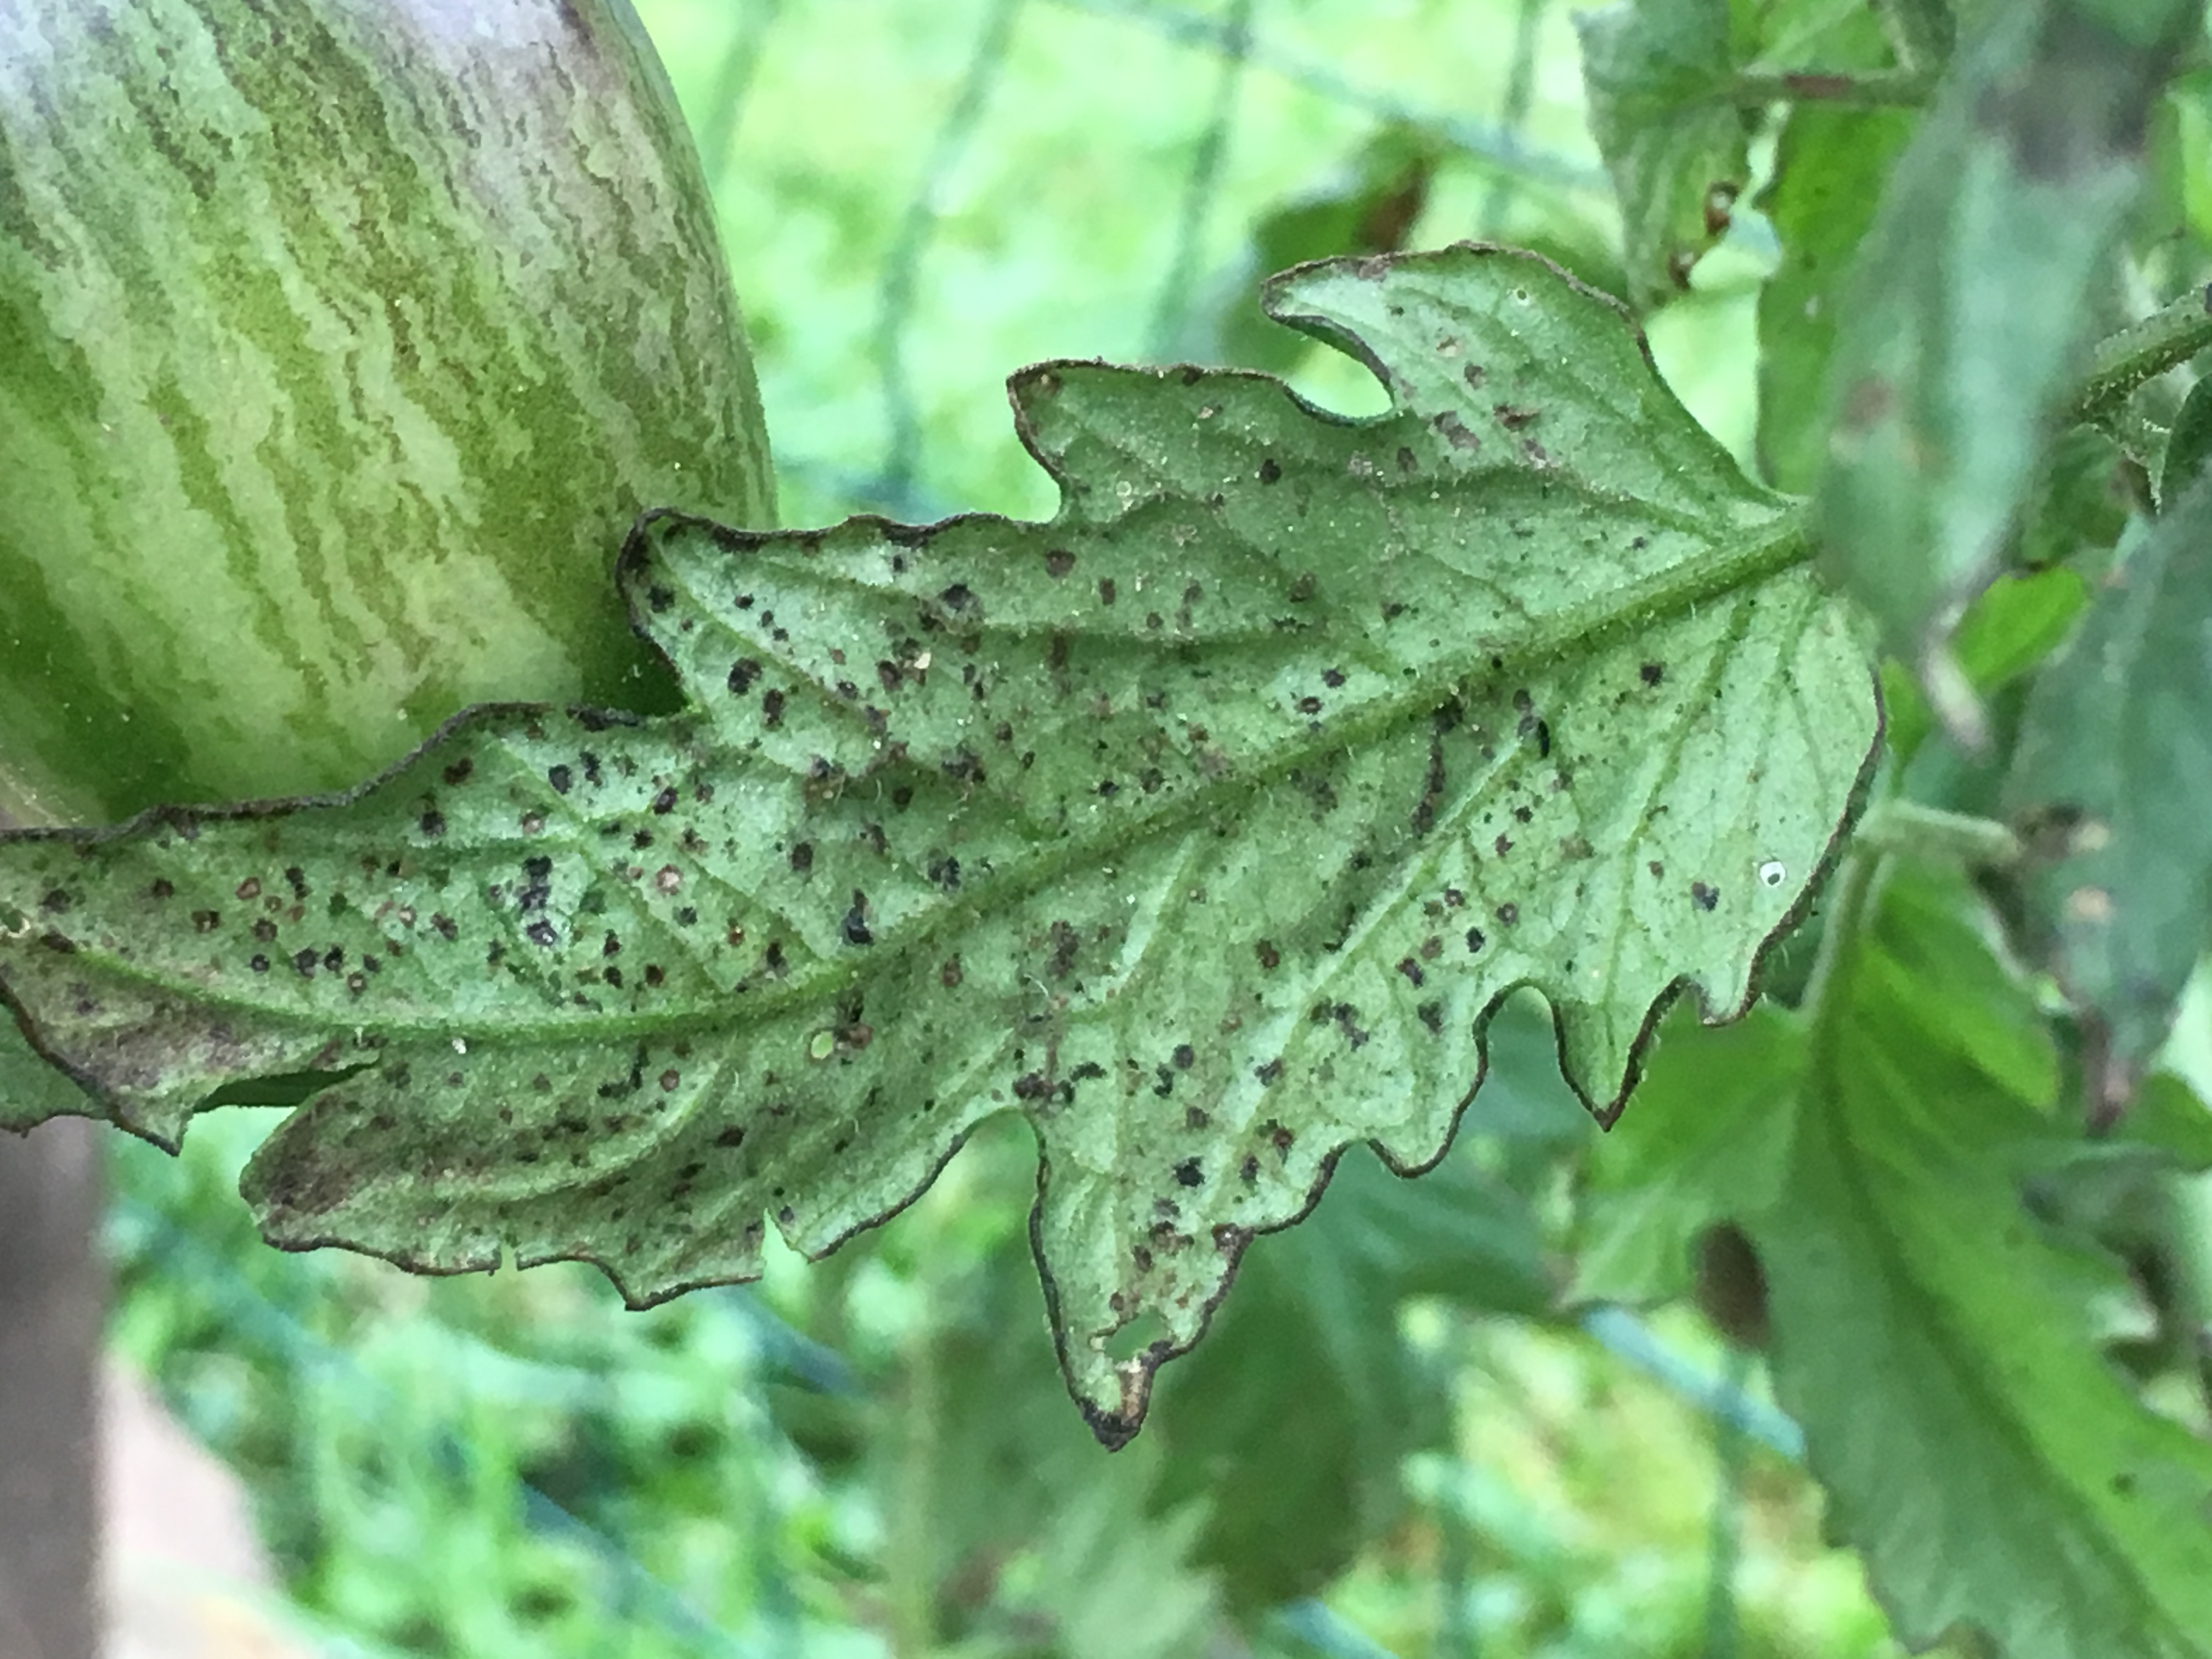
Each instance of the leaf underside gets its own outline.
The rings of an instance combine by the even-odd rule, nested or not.
[[[757,1273],[765,1218],[814,1255],[908,1203],[983,1117],[1023,1111],[1042,1153],[1033,1234],[1071,1391],[1103,1440],[1136,1431],[1158,1364],[1195,1342],[1249,1237],[1302,1215],[1347,1144],[1366,1139],[1401,1173],[1435,1162],[1481,1073],[1484,1022],[1509,989],[1533,983],[1553,1006],[1566,1078],[1602,1118],[1619,1110],[1650,1022],[1681,988],[1719,1018],[1745,1007],[1759,951],[1800,906],[1846,821],[1880,731],[1873,676],[1852,615],[1811,580],[1788,504],[1752,485],[1661,386],[1620,308],[1532,256],[1472,245],[1431,254],[1300,267],[1270,285],[1268,311],[1360,356],[1391,392],[1388,415],[1346,422],[1250,374],[1048,363],[1010,384],[1022,439],[1063,489],[1050,524],[965,516],[920,530],[863,519],[824,532],[745,534],[671,515],[640,526],[619,570],[635,619],[684,681],[688,711],[653,720],[510,706],[471,711],[398,770],[349,800],[150,816],[118,832],[15,835],[0,842],[0,987],[33,1038],[124,1126],[170,1145],[213,1090],[270,1075],[343,1073],[278,1128],[243,1182],[272,1243],[348,1245],[426,1272],[593,1260],[639,1304]]]

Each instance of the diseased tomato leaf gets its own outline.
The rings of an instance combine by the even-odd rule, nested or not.
[[[864,518],[824,532],[746,534],[672,515],[641,526],[619,573],[639,627],[675,664],[690,706],[656,720],[514,707],[471,712],[404,766],[350,800],[152,816],[119,831],[0,840],[0,992],[117,1121],[171,1145],[211,1091],[265,1076],[340,1073],[272,1136],[244,1180],[272,1242],[350,1246],[428,1272],[576,1258],[600,1262],[635,1304],[757,1273],[765,1223],[816,1255],[909,1202],[981,1118],[1022,1111],[1043,1157],[1033,1235],[1071,1390],[1103,1440],[1135,1431],[1158,1365],[1195,1342],[1249,1239],[1304,1213],[1346,1145],[1365,1139],[1401,1173],[1433,1164],[1482,1072],[1482,1027],[1508,990],[1531,984],[1553,1005],[1565,1077],[1602,1117],[1619,1110],[1651,1022],[1684,987],[1717,1018],[1741,1012],[1759,952],[1795,912],[1844,825],[1880,729],[1873,675],[1854,614],[1812,580],[1796,514],[1743,476],[1661,385],[1621,308],[1530,255],[1470,247],[1299,268],[1269,287],[1270,313],[1359,356],[1390,390],[1389,414],[1347,422],[1252,374],[1048,363],[1011,384],[1021,435],[1064,492],[1049,524],[970,515],[916,529]]]

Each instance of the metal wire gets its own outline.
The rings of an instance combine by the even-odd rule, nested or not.
[[[1173,253],[1158,299],[1150,334],[1151,353],[1156,359],[1169,355],[1189,312],[1206,222],[1218,189],[1222,164],[1235,120],[1237,96],[1249,59],[1254,0],[1233,0],[1221,46],[1221,64],[1213,106],[1196,149],[1183,195]]]
[[[906,360],[906,343],[921,264],[938,227],[945,191],[973,140],[993,90],[998,86],[1024,0],[991,0],[957,95],[931,144],[917,190],[902,216],[885,265],[879,289],[875,346],[889,431],[885,456],[872,493],[880,503],[898,512],[912,493],[921,447],[921,416]]]

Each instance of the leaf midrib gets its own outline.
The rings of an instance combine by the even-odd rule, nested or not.
[[[1512,642],[1468,644],[1478,662],[1419,673],[1399,689],[1340,717],[1322,732],[1292,739],[1273,751],[1267,763],[1204,783],[1154,810],[1041,848],[1018,866],[998,866],[990,877],[848,962],[818,957],[817,970],[778,988],[753,987],[738,1018],[726,1001],[681,1010],[568,1015],[553,1024],[502,1012],[500,1030],[470,1039],[485,1048],[502,1049],[681,1035],[769,1022],[799,1006],[823,1002],[970,921],[987,907],[1016,904],[1072,870],[1110,860],[1117,852],[1180,823],[1207,822],[1289,772],[1348,750],[1443,705],[1474,681],[1495,677],[1492,658],[1519,669],[1542,668],[1632,632],[1653,626],[1811,562],[1807,508],[1802,501],[1784,507],[1755,529],[1723,537],[1698,555],[1554,614]],[[256,1020],[321,1033],[336,1025],[376,1031],[394,1043],[443,1042],[463,1020],[347,1019],[339,1009],[323,1014],[276,1011],[246,995],[227,995],[109,957],[101,969],[116,981],[188,996],[202,1008],[245,1011]],[[514,846],[544,849],[542,837],[508,837]]]

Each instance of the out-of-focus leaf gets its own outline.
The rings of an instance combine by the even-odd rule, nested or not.
[[[507,708],[474,714],[370,791],[339,805],[156,816],[115,834],[0,837],[0,988],[125,1125],[170,1141],[211,1089],[255,1075],[362,1068],[287,1120],[246,1176],[270,1237],[295,1247],[342,1242],[428,1271],[581,1257],[600,1261],[638,1303],[758,1273],[764,1216],[813,1255],[902,1207],[983,1117],[1021,1110],[1043,1143],[1035,1236],[1073,1391],[1103,1438],[1134,1431],[1158,1364],[1194,1342],[1249,1237],[1303,1215],[1346,1144],[1369,1139],[1401,1170],[1435,1162],[1480,1073],[1482,1022],[1509,989],[1533,984],[1553,1007],[1566,1079],[1603,1115],[1624,1097],[1654,1011],[1686,986],[1716,1018],[1741,1012],[1758,957],[1830,856],[1869,762],[1879,720],[1858,622],[1805,570],[1796,522],[1672,401],[1616,306],[1529,257],[1467,246],[1432,255],[1304,267],[1270,291],[1274,312],[1356,352],[1388,380],[1394,410],[1366,422],[1324,417],[1261,376],[1047,364],[1013,383],[1023,434],[1065,491],[1050,525],[981,517],[769,536],[665,517],[634,537],[623,572],[638,623],[674,662],[692,705],[653,721]],[[1121,1360],[1107,1346],[1132,1324],[1156,1334]]]
[[[1893,648],[1948,685],[1943,656],[1955,607],[1994,571],[2040,454],[2113,240],[2136,193],[2145,113],[2196,8],[2175,0],[2106,14],[2083,0],[2035,0],[1988,9],[1898,168],[1858,258],[1836,349],[1835,440],[1822,489],[1825,547],[1838,579],[1875,611]]]
[[[1972,601],[1953,641],[1954,653],[1968,684],[1984,697],[2010,685],[2063,645],[2091,599],[2088,584],[2074,568],[2056,567],[2038,571],[2002,573]],[[1911,761],[1934,728],[1934,719],[1916,684],[1899,672],[1884,670],[1886,735],[1889,749],[1900,763]]]
[[[2212,1110],[2188,1084],[2171,1073],[2157,1073],[2144,1079],[2130,1101],[2118,1130],[2127,1139],[2165,1153],[2174,1166],[2194,1174],[2212,1170]]]
[[[1158,1412],[1168,1449],[1157,1501],[1170,1508],[1209,1500],[1212,1511],[1197,1543],[1198,1558],[1220,1568],[1231,1603],[1248,1611],[1315,1591],[1349,1563],[1361,1543],[1386,1527],[1400,1504],[1399,1464],[1409,1451],[1443,1443],[1449,1425],[1448,1376],[1409,1351],[1398,1333],[1398,1310],[1409,1296],[1437,1296],[1472,1309],[1534,1316],[1551,1309],[1554,1290],[1535,1218],[1527,1201],[1485,1173],[1464,1151],[1417,1182],[1400,1179],[1355,1148],[1337,1170],[1328,1204],[1302,1227],[1256,1242],[1240,1269],[1237,1291],[1203,1346],[1177,1372]]]
[[[2014,561],[2031,571],[2065,562],[2090,563],[2084,555],[2107,552],[2115,546],[2126,526],[2132,502],[2125,476],[2130,459],[2107,432],[2083,424],[2060,434],[2051,445],[2022,506]],[[1964,656],[1962,640],[1954,647]]]
[[[1632,297],[1639,310],[1658,306],[1686,286],[1692,266],[1726,228],[1729,210],[1749,177],[1747,121],[1730,97],[1735,70],[1729,0],[1632,0],[1598,12],[1577,15],[1591,127],[1612,177],[1620,209]]]
[[[2136,193],[2145,117],[2183,32],[2202,12],[2184,0],[2116,9],[2081,0],[2027,0],[1987,9],[1897,169],[1857,259],[1835,347],[1835,434],[1821,490],[1824,550],[1838,580],[1874,611],[1891,647],[1934,680],[1942,706],[1955,702],[1945,653],[1956,608],[1996,570],[2016,513],[2029,488],[2112,243]]]
[[[1915,117],[1906,111],[1838,108],[1808,101],[1793,106],[1780,131],[1770,182],[1755,204],[1771,220],[1781,249],[1780,262],[1759,294],[1759,396],[1757,455],[1768,481],[1783,489],[1805,493],[1813,489],[1827,462],[1830,359],[1842,315],[1838,305],[1842,277],[1868,230],[1892,169],[1914,130]]]
[[[1559,1074],[1556,1029],[1539,998],[1516,995],[1499,1008],[1486,1034],[1486,1069],[1484,1085],[1462,1121],[1462,1133],[1482,1136],[1501,1147],[1526,1150],[1539,1160],[1595,1140],[1601,1131]]]
[[[1808,1462],[1830,1495],[1829,1528],[1859,1549],[1901,1641],[1931,1644],[1954,1629],[1979,1627],[2009,1659],[2204,1656],[2212,1626],[2212,1449],[2139,1402],[2100,1357],[2092,1339],[2092,1304],[2121,1288],[2113,1261],[2043,1231],[2022,1208],[2018,1176],[2059,1146],[2047,1109],[2055,1073],[2033,1001],[2002,969],[1964,916],[1971,902],[1948,883],[1893,878],[1870,928],[1848,947],[1816,1013],[1780,1200],[1749,1220],[1769,1285],[1776,1392],[1806,1431]]]
[[[70,1115],[102,1116],[100,1104],[33,1051],[17,1024],[0,1007],[0,1131],[22,1131],[51,1118]]]
[[[929,1301],[953,1314],[945,1329],[915,1334],[889,1416],[870,1442],[876,1501],[885,1511],[892,1571],[933,1584],[941,1631],[963,1652],[1050,1652],[1091,1659],[1176,1659],[1203,1650],[1219,1615],[1223,1587],[1202,1554],[1201,1529],[1215,1507],[1207,1496],[1170,1500],[1163,1487],[1182,1451],[1160,1428],[1109,1460],[1066,1409],[1065,1386],[1050,1361],[1036,1284],[1017,1251],[994,1250],[958,1284],[937,1283]]]
[[[1430,179],[1445,149],[1441,142],[1418,129],[1391,125],[1376,133],[1335,177],[1260,218],[1231,271],[1215,285],[1218,296],[1201,313],[1211,327],[1179,348],[1190,359],[1287,374],[1312,349],[1312,340],[1270,321],[1260,301],[1268,276],[1291,266],[1330,257],[1394,252],[1402,249],[1426,202]]]
[[[2029,838],[2034,863],[2025,880],[2034,944],[2104,1038],[2103,1072],[2091,1081],[2109,1106],[2123,1101],[2170,1028],[2176,1003],[2212,927],[2212,479],[2198,479],[2155,520],[2137,520],[2123,540],[2118,562],[2068,650],[2042,673],[2033,690],[2006,789],[2006,805]]]
[[[1662,1030],[1631,1109],[1590,1154],[1583,1237],[1570,1297],[1577,1302],[1649,1303],[1681,1296],[1691,1285],[1698,1241],[1713,1224],[1764,1207],[1779,1189],[1788,1154],[1789,1110],[1804,1062],[1801,1035],[1788,1015],[1764,1005],[1744,1020],[1717,1030],[1671,1018]]]
[[[2169,498],[2184,491],[2205,469],[2206,458],[2212,453],[2212,379],[2203,379],[2191,386],[2170,429],[2160,461],[2159,484],[2161,495]]]

